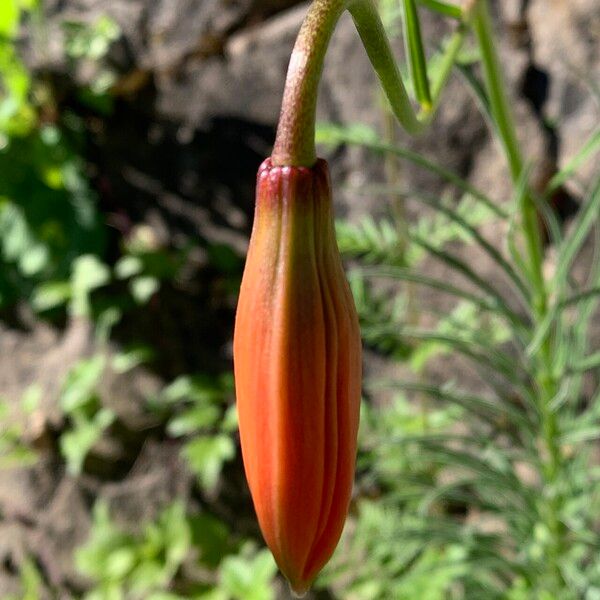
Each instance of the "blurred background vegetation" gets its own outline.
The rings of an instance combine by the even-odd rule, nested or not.
[[[254,174],[270,151],[290,46],[306,6],[289,1],[194,2],[2,0],[0,7],[0,599],[265,600],[289,596],[257,529],[239,454],[231,361],[232,324],[253,207]],[[519,386],[511,361],[514,335],[494,302],[518,312],[519,299],[491,246],[505,251],[511,202],[518,202],[474,98],[467,90],[476,80],[477,53],[468,45],[435,128],[421,140],[409,141],[396,131],[348,22],[343,20],[328,59],[320,108],[319,142],[332,167],[339,216],[338,237],[363,327],[366,375],[356,483],[349,522],[338,550],[310,597],[355,599],[536,598],[533,572],[542,572],[550,533],[529,513],[539,482],[529,459]],[[539,186],[555,181],[556,226],[566,228],[578,214],[597,169],[600,18],[595,2],[552,2],[556,14],[543,16],[547,0],[494,5],[525,150],[535,156]],[[564,569],[574,598],[600,599],[600,566],[595,556],[599,494],[597,408],[579,426],[560,432],[572,457],[583,442],[587,450],[565,492],[565,522],[583,538],[570,546]],[[596,404],[598,324],[592,304],[571,340],[589,376],[578,381],[576,404],[582,412]],[[423,25],[432,56],[449,30],[448,22],[428,13]],[[399,7],[386,0],[379,5],[387,30],[401,53]],[[595,242],[587,227],[578,265],[595,280]],[[571,49],[570,63],[560,61],[560,36]],[[486,384],[502,403],[486,397]],[[474,291],[487,291],[483,305]]]

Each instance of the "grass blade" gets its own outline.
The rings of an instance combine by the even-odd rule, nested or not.
[[[465,393],[453,391],[433,385],[416,382],[394,381],[378,385],[368,386],[368,389],[395,389],[427,394],[431,397],[458,405],[481,416],[486,415],[485,420],[498,427],[498,419],[508,418],[516,425],[531,431],[532,425],[527,416],[515,406],[499,400],[491,400]]]
[[[444,281],[426,276],[405,268],[399,267],[379,267],[373,268],[367,267],[360,270],[366,275],[373,277],[389,278],[412,282],[428,287],[442,291],[452,296],[466,300],[474,304],[483,310],[506,316],[513,316],[512,310],[506,311],[506,306],[500,305],[496,300],[489,297],[480,297],[461,288],[455,286]]]
[[[448,4],[439,0],[418,0],[419,4],[428,9],[439,14],[450,17],[457,20],[461,20],[463,15],[460,7],[456,5]]]
[[[519,291],[527,306],[530,295],[530,291],[511,265],[500,253],[497,249],[493,246],[480,234],[478,230],[469,223],[453,210],[443,205],[436,199],[420,193],[410,195],[414,198],[441,213],[458,225],[468,234],[504,272],[511,280]]]
[[[597,128],[573,158],[561,169],[555,174],[549,183],[546,194],[550,194],[564,183],[589,159],[594,156],[596,152],[600,151],[600,128]]]
[[[567,308],[576,304],[590,300],[595,298],[600,299],[600,286],[598,287],[594,287],[583,290],[566,298],[559,303],[560,308]]]
[[[591,370],[600,367],[600,352],[596,352],[575,364],[572,368],[573,371],[580,372]]]
[[[508,218],[508,213],[480,190],[448,169],[424,157],[418,153],[401,147],[382,143],[378,141],[378,137],[375,131],[363,127],[357,128],[346,128],[330,124],[319,124],[316,135],[316,142],[332,145],[346,144],[360,146],[375,152],[393,154],[414,164],[436,175],[454,185],[459,189],[470,194],[477,200],[484,204],[498,216],[504,219]]]
[[[584,242],[592,226],[597,223],[600,213],[600,178],[598,178],[594,185],[593,190],[588,201],[582,209],[578,216],[572,232],[566,240],[559,254],[560,258],[556,271],[554,280],[559,283],[563,281],[566,277],[573,261]]]
[[[403,17],[405,44],[405,49],[409,64],[411,76],[416,97],[420,104],[427,110],[431,109],[432,101],[427,72],[427,64],[422,40],[420,24],[415,0],[403,0]]]
[[[394,326],[384,325],[369,327],[367,333],[372,334],[380,334],[395,335],[401,338],[411,338],[432,341],[447,345],[457,352],[492,370],[517,387],[528,396],[531,392],[518,375],[519,367],[509,356],[477,341],[463,339],[457,336],[442,334],[435,331],[412,328],[398,329]]]
[[[469,266],[456,256],[434,247],[418,235],[411,233],[410,238],[413,242],[428,252],[435,257],[466,277],[470,281],[487,294],[494,299],[497,304],[502,307],[505,314],[510,315],[515,323],[523,323],[523,319],[509,307],[502,295],[490,284],[472,270]]]

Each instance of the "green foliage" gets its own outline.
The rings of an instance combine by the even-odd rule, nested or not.
[[[430,482],[434,472],[431,462],[422,455],[422,449],[413,440],[419,436],[444,433],[464,415],[464,410],[459,406],[435,407],[429,406],[427,397],[423,394],[418,399],[418,405],[408,402],[405,395],[396,393],[384,407],[376,408],[364,403],[362,410],[358,467],[366,473],[363,485],[386,489],[391,499],[418,497],[424,483]],[[404,439],[406,443],[398,443]]]
[[[94,588],[84,596],[85,600],[155,599],[170,600],[184,599],[203,600],[274,600],[272,583],[276,568],[270,553],[265,550],[257,552],[253,544],[231,545],[228,531],[218,520],[204,513],[187,516],[182,502],[175,502],[163,510],[156,521],[147,523],[139,532],[127,532],[112,521],[106,504],[99,503],[95,505],[92,530],[87,543],[76,552],[76,565],[81,573],[93,580]],[[187,582],[188,592],[180,591],[179,576],[193,546],[199,551],[198,560],[203,569],[195,571],[200,577]],[[209,575],[206,568],[212,569]]]
[[[76,59],[84,59],[98,60],[103,58],[107,53],[112,43],[120,37],[120,28],[114,21],[105,15],[101,15],[95,22],[90,24],[74,21],[65,21],[62,23],[66,38],[65,45],[66,54],[71,58]]]
[[[388,331],[386,326],[392,323],[399,323],[403,321],[407,313],[407,301],[405,296],[392,294],[389,290],[376,290],[369,280],[358,270],[352,270],[349,275],[349,282],[360,320],[362,338],[366,344],[384,354],[402,358],[408,356],[411,351],[411,343],[398,337],[397,331]]]
[[[26,68],[22,63],[15,49],[14,42],[18,33],[21,19],[25,13],[35,8],[36,2],[22,2],[15,0],[6,0],[0,8],[0,150],[8,144],[9,137],[15,135],[23,135],[30,131],[36,120],[35,110],[29,100],[29,95],[31,87],[31,80]]]
[[[185,437],[182,454],[192,472],[197,475],[200,485],[207,491],[212,491],[218,482],[223,465],[235,457],[235,445],[231,435],[237,428],[235,407],[225,405],[233,392],[233,379],[230,373],[219,377],[199,376],[181,376],[164,388],[158,398],[153,398],[150,403],[157,409],[174,406],[174,413],[167,425],[167,432],[174,437]]]
[[[402,237],[402,233],[398,231],[391,220],[386,218],[380,219],[377,223],[371,216],[365,216],[359,223],[353,224],[341,221],[336,223],[336,232],[338,244],[341,253],[349,257],[360,258],[367,264],[381,264],[404,265],[406,260],[404,253],[404,241]]]
[[[440,317],[437,322],[434,331],[444,337],[448,336],[468,342],[475,342],[479,339],[485,339],[495,345],[499,345],[510,340],[510,333],[503,320],[496,315],[483,313],[471,303],[463,301],[457,304],[449,315]],[[452,353],[452,347],[438,340],[424,340],[413,352],[410,359],[411,366],[415,373],[419,373],[423,371],[429,361],[436,355]]]
[[[102,407],[100,399],[97,394],[97,388],[106,366],[106,360],[103,355],[99,354],[81,361],[70,370],[63,386],[60,401],[61,408],[69,420],[70,425],[62,434],[60,440],[60,450],[66,462],[68,471],[73,475],[77,475],[81,473],[86,456],[101,437],[104,431],[113,423],[115,416],[113,412],[106,408]]]
[[[580,167],[598,154],[600,139],[597,129],[534,202],[552,229],[556,267],[545,280],[545,310],[528,256],[522,216],[530,200],[526,175],[515,188],[513,201],[502,205],[443,166],[396,144],[366,125],[320,125],[316,139],[327,146],[358,145],[393,162],[400,159],[437,176],[457,191],[439,198],[403,188],[394,180],[359,192],[385,194],[426,207],[418,221],[405,224],[394,207],[381,217],[337,224],[339,247],[354,266],[349,276],[367,352],[386,358],[386,374],[366,379],[355,494],[348,526],[335,558],[317,583],[332,596],[349,600],[494,598],[514,600],[600,598],[600,571],[597,556],[600,474],[593,444],[600,439],[599,353],[589,340],[600,297],[600,265],[594,262],[584,285],[572,276],[584,244],[599,243],[600,181],[586,189],[577,181],[583,208],[565,235],[544,203],[559,186],[571,181]],[[145,309],[166,282],[178,282],[191,247],[163,248],[149,227],[137,224],[122,242],[113,266],[106,264],[106,229],[82,154],[85,124],[73,114],[60,112],[42,78],[32,78],[15,48],[22,21],[37,17],[35,1],[3,0],[0,11],[0,310],[22,302],[48,318],[64,315],[96,321],[99,352],[75,364],[64,381],[59,404],[65,422],[57,444],[71,476],[80,476],[88,455],[117,417],[101,403],[100,384],[108,368],[127,377],[139,366],[161,364],[159,350],[128,340],[109,360],[110,333],[121,318]],[[161,443],[179,443],[184,461],[199,480],[188,505],[203,510],[189,515],[181,499],[166,507],[153,522],[117,525],[102,502],[96,504],[90,538],[76,554],[77,568],[90,582],[85,600],[273,600],[276,567],[269,552],[224,523],[232,520],[223,482],[235,457],[237,424],[231,375],[180,375],[148,402]],[[112,114],[111,88],[117,78],[106,56],[121,30],[107,15],[94,22],[64,22],[65,55],[72,69],[92,72],[89,82],[76,92],[77,100],[103,117]],[[37,459],[6,400],[0,403],[0,468],[30,465]],[[236,293],[242,259],[228,245],[205,243],[205,251],[227,294]],[[493,106],[473,67],[481,58],[480,51],[463,51],[459,67],[487,116],[493,118]],[[20,564],[21,596],[26,600],[44,597],[45,580],[32,559]],[[465,245],[484,255],[508,284],[481,275],[474,254],[456,252]],[[396,1],[380,5],[388,33],[399,33],[402,13]],[[451,372],[448,382],[438,382],[440,368],[451,358],[468,365],[469,382]],[[445,75],[445,54],[437,53],[427,61],[432,92]],[[509,231],[506,248],[493,248],[481,233],[491,224]],[[34,414],[43,390],[34,384],[21,399],[20,413]],[[460,19],[461,9],[437,0],[420,1],[424,7]],[[444,276],[427,268],[433,261],[441,264]],[[428,302],[432,289],[445,309]]]
[[[377,501],[362,500],[359,506],[359,516],[353,538],[346,549],[351,560],[344,565],[334,565],[338,576],[351,577],[352,583],[345,588],[343,597],[353,599],[386,600],[393,597],[402,600],[421,598],[440,600],[459,597],[454,591],[460,578],[464,576],[470,567],[465,561],[466,551],[460,544],[450,545],[445,549],[431,547],[424,549],[422,543],[417,540],[406,539],[406,532],[410,526],[405,516]],[[335,579],[331,582],[335,587]]]
[[[141,365],[148,363],[155,357],[155,353],[151,347],[141,344],[135,344],[115,354],[112,360],[111,366],[114,371],[119,374],[124,374]]]
[[[471,238],[468,228],[476,228],[492,221],[494,215],[485,204],[480,203],[470,195],[465,195],[454,207],[446,201],[434,206],[439,210],[436,214],[422,217],[406,231],[402,231],[390,218],[383,218],[378,221],[367,215],[356,224],[340,222],[336,224],[336,229],[340,251],[348,257],[359,258],[366,263],[390,266],[416,266],[428,253],[418,241],[425,240],[428,246],[439,250],[451,242],[469,242]],[[416,242],[407,246],[407,240]],[[383,191],[394,191],[384,187]]]
[[[27,444],[23,442],[23,430],[22,426],[11,418],[8,402],[0,397],[0,469],[10,468],[20,466],[26,466],[35,463],[37,459],[36,455]],[[30,391],[22,401],[25,408],[31,407],[32,392]]]
[[[115,264],[114,271],[117,279],[128,282],[129,291],[136,304],[143,305],[157,292],[163,282],[175,279],[186,260],[188,252],[188,247],[177,251],[159,247],[153,237],[152,231],[148,227],[140,226],[134,232],[127,241],[123,249],[123,254]]]
[[[104,60],[113,42],[119,39],[121,32],[120,28],[114,20],[105,15],[101,15],[95,22],[65,21],[62,24],[65,36],[64,52],[74,68],[81,63],[86,63],[94,69],[94,75],[90,82],[78,90],[78,96],[80,101],[99,113],[104,114],[110,114],[113,109],[113,98],[109,93],[117,78],[116,71]]]
[[[95,200],[83,171],[83,162],[73,151],[64,134],[53,126],[45,126],[22,138],[13,138],[7,146],[0,150],[0,172],[4,173],[0,186],[0,305],[12,303],[20,297],[31,298],[33,306],[40,310],[52,308],[74,297],[77,303],[82,303],[81,290],[72,288],[80,285],[83,272],[77,270],[78,260],[87,255],[96,256],[101,253],[104,243],[104,233],[95,205]],[[83,265],[90,266],[90,259]],[[69,280],[78,277],[80,281]]]
[[[15,40],[25,14],[35,8],[36,3],[6,0],[0,14],[0,171],[3,175],[0,184],[0,309],[26,297],[37,311],[47,311],[72,301],[77,315],[89,310],[88,292],[106,282],[106,269],[100,264],[105,242],[105,232],[79,151],[83,130],[81,121],[74,114],[67,114],[51,124],[39,115],[48,108],[44,103],[52,103],[51,96],[41,82],[33,82],[15,49]],[[74,58],[85,56],[100,60],[119,32],[110,20],[103,18],[91,28],[81,26],[67,36],[67,49]]]
[[[82,573],[96,582],[96,587],[85,596],[85,600],[95,600],[148,598],[152,594],[162,591],[166,591],[180,568],[190,548],[191,538],[191,530],[186,518],[182,503],[175,503],[165,509],[156,521],[147,524],[140,534],[130,534],[125,532],[111,521],[108,508],[104,503],[97,503],[94,512],[94,521],[90,538],[86,545],[78,550],[75,558],[77,567]]]
[[[275,598],[272,586],[272,582],[277,570],[274,560],[268,550],[255,551],[252,544],[243,546],[238,555],[226,557],[221,564],[219,594],[215,596],[224,600],[231,598],[235,600],[271,600]]]
[[[223,434],[203,437],[198,436],[187,443],[183,450],[183,456],[187,461],[190,468],[198,477],[202,486],[208,490],[212,490],[217,483],[224,463],[234,457],[235,453],[235,446],[230,436]]]
[[[23,562],[20,569],[20,583],[21,591],[19,596],[8,595],[3,597],[3,600],[40,600],[42,597],[42,589],[43,579],[38,569],[33,560],[26,558]]]
[[[560,598],[593,597],[598,585],[594,557],[598,536],[595,524],[599,483],[588,440],[600,437],[596,405],[599,389],[581,406],[583,379],[597,387],[597,350],[589,347],[589,327],[600,301],[600,264],[593,262],[583,287],[569,277],[584,241],[598,245],[598,236],[589,235],[598,222],[600,181],[587,190],[584,205],[564,239],[558,239],[558,259],[553,275],[545,281],[550,299],[545,318],[539,318],[530,268],[523,260],[523,239],[517,239],[527,186],[517,191],[508,211],[494,209],[485,195],[421,156],[377,142],[364,130],[333,127],[321,129],[321,140],[336,143],[342,141],[402,157],[456,185],[465,194],[456,205],[415,194],[403,194],[435,210],[404,230],[387,217],[378,222],[369,217],[355,225],[339,226],[340,250],[358,263],[350,277],[366,344],[404,363],[404,380],[366,382],[367,393],[403,390],[404,395],[363,411],[358,487],[377,501],[361,500],[353,524],[322,583],[331,585],[343,598],[421,597],[468,598]],[[478,393],[466,392],[454,380],[440,386],[422,382],[430,366],[450,353],[466,360],[480,380]],[[475,244],[511,282],[508,289],[478,275],[476,262],[467,263],[454,251],[457,244]],[[413,300],[423,285],[459,301],[442,314]],[[490,222],[511,231],[507,255],[489,245],[479,229]],[[442,264],[457,282],[466,276],[473,292],[421,272],[424,257]],[[562,182],[594,152],[594,136],[584,144],[583,154],[556,176]],[[518,297],[523,311],[520,315],[508,303]]]

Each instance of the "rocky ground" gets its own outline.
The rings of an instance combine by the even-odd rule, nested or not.
[[[91,131],[89,155],[104,210],[119,209],[130,226],[146,224],[160,240],[199,238],[232,244],[243,253],[248,235],[256,169],[272,145],[289,53],[307,5],[283,0],[45,0],[45,32],[31,31],[24,51],[32,68],[56,78],[65,103],[70,103],[74,88],[95,78],[97,65],[81,63],[75,71],[62,55],[60,23],[66,19],[92,21],[104,13],[117,21],[122,32],[106,59],[119,76],[116,112]],[[150,430],[161,425],[148,421],[139,407],[147,394],[180,372],[218,370],[229,363],[232,299],[216,306],[210,294],[211,273],[203,273],[202,285],[163,292],[144,319],[116,333],[124,340],[140,330],[170,358],[153,372],[139,369],[126,377],[112,376],[102,383],[118,416],[121,435],[105,440],[95,451],[85,477],[75,480],[63,471],[49,451],[34,468],[0,471],[0,597],[15,589],[18,567],[24,556],[33,553],[51,583],[68,595],[84,585],[72,566],[71,550],[85,539],[90,523],[90,507],[94,497],[107,498],[116,511],[140,519],[169,499],[188,495],[193,484],[178,460],[178,448]],[[540,177],[569,160],[600,120],[600,107],[593,88],[600,82],[600,11],[597,0],[517,0],[494,3],[503,59],[519,124],[519,136],[526,155],[535,159]],[[54,448],[61,424],[56,405],[59,387],[70,366],[95,351],[92,327],[80,319],[54,329],[22,311],[13,320],[0,323],[0,394],[15,403],[32,382],[43,387],[43,401],[26,424],[26,435],[38,448]],[[432,129],[417,140],[397,132],[399,142],[455,170],[502,202],[510,189],[506,168],[473,101],[459,77],[453,78]],[[327,58],[319,103],[319,119],[343,124],[364,123],[380,129],[383,119],[378,88],[350,19],[344,16],[336,32]],[[383,159],[353,147],[323,153],[331,162],[338,213],[352,219],[381,211],[381,197],[359,192],[360,186],[383,179]],[[445,188],[435,177],[411,168],[400,170],[404,185],[440,194]],[[426,39],[437,40],[448,27],[435,18],[426,18]],[[498,277],[491,266],[471,254],[486,277]],[[504,232],[492,228],[484,233],[501,248]],[[597,166],[590,162],[580,176],[588,181]],[[457,367],[445,361],[437,376]],[[573,200],[578,200],[578,188],[570,189]],[[400,56],[402,41],[395,41]]]

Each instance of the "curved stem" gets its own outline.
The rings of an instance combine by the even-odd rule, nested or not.
[[[349,10],[371,63],[376,72],[396,118],[408,133],[416,134],[421,132],[425,124],[420,122],[412,106],[378,12],[371,0],[360,0],[349,6]]]
[[[438,79],[432,83],[432,98],[417,113],[412,105],[379,16],[372,0],[314,0],[302,25],[292,53],[288,70],[279,122],[272,158],[274,165],[312,166],[316,160],[314,136],[317,94],[326,50],[338,20],[345,10],[349,10],[367,53],[390,103],[395,116],[406,131],[412,134],[418,134],[429,124],[439,103],[439,99],[468,29],[468,12],[463,13],[463,19],[448,44]]]
[[[317,95],[325,54],[332,34],[337,22],[347,6],[347,0],[314,0],[301,27],[291,55],[285,86],[280,117],[272,157],[273,165],[312,166],[316,160],[314,136]]]

